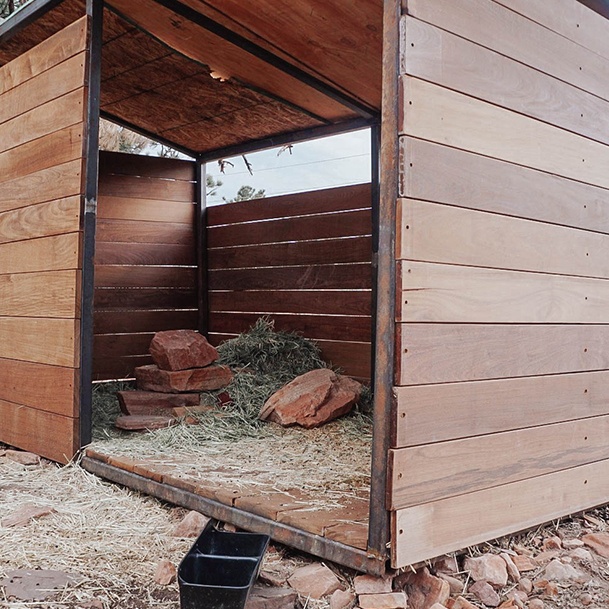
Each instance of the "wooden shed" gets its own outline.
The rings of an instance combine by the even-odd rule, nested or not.
[[[126,375],[145,358],[151,333],[175,327],[197,328],[216,342],[244,330],[261,311],[318,341],[327,357],[355,376],[371,378],[374,390],[374,431],[365,547],[265,518],[169,484],[163,475],[144,477],[122,462],[84,457],[84,466],[110,479],[197,508],[315,554],[369,572],[403,567],[609,501],[609,287],[609,9],[605,0],[259,0],[33,0],[0,26],[0,440],[65,463],[90,441],[92,381]],[[245,152],[366,127],[372,130],[372,183],[206,209],[204,163]],[[193,160],[158,159],[98,152],[98,123],[101,115],[186,153]]]

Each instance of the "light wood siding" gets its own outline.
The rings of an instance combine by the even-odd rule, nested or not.
[[[83,17],[35,47],[0,68],[0,422],[0,440],[60,462],[67,462],[80,447],[78,393],[80,341],[81,208],[83,164],[83,136],[86,104],[87,18]]]
[[[101,152],[100,157],[99,195],[95,263],[94,345],[93,372],[95,380],[115,379],[133,376],[134,367],[152,362],[148,353],[149,344],[155,332],[173,329],[196,329],[198,321],[196,288],[195,205],[195,164],[189,161],[107,152]]]
[[[398,284],[396,356],[396,426],[389,457],[388,506],[392,513],[392,566],[401,567],[609,501],[609,265],[609,23],[574,0],[409,0],[402,24],[402,112],[400,132],[401,170],[396,252]]]
[[[371,193],[369,183],[243,202],[208,208],[210,336],[216,341],[234,336],[252,326],[258,317],[265,315],[273,319],[278,330],[296,331],[318,342],[324,358],[353,376],[370,379],[371,327]]]

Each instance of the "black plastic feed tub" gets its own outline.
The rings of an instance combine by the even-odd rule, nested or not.
[[[235,533],[219,531],[215,528],[214,523],[210,522],[180,564],[178,571],[181,609],[243,609],[250,591],[258,575],[264,554],[269,542],[269,536],[249,533]]]

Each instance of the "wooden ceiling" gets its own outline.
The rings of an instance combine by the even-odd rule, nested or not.
[[[103,114],[192,153],[207,153],[233,146],[345,123],[379,112],[381,88],[382,0],[215,0],[106,0],[103,38],[101,108]],[[5,62],[57,30],[84,10],[83,0],[66,0],[0,47],[0,64]]]

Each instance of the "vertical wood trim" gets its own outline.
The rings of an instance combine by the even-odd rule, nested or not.
[[[198,158],[195,162],[196,172],[196,207],[194,227],[196,233],[197,273],[198,317],[198,329],[200,333],[207,337],[209,330],[209,295],[208,266],[207,213],[206,188],[206,164]]]
[[[89,18],[87,80],[88,78],[86,130],[83,143],[85,158],[85,177],[82,216],[82,228],[83,232],[82,245],[81,322],[80,343],[80,446],[87,444],[91,441],[92,429],[92,376],[93,354],[94,269],[95,238],[99,165],[99,129],[103,16],[104,0],[87,0],[86,10]]]
[[[386,557],[389,538],[389,514],[386,503],[387,481],[387,457],[394,426],[394,400],[393,396],[394,374],[396,271],[395,251],[396,209],[398,195],[398,177],[399,139],[398,134],[400,53],[399,46],[399,26],[402,12],[400,0],[384,0],[382,107],[380,154],[380,180],[378,226],[373,229],[378,232],[378,251],[373,253],[373,265],[376,269],[376,306],[373,385],[374,399],[371,482],[368,551],[380,557]]]

